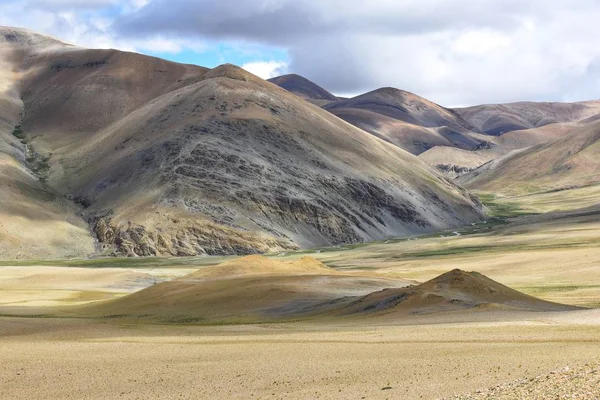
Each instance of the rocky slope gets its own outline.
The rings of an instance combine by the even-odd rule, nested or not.
[[[53,192],[76,203],[63,220],[86,220],[98,241],[99,253],[135,256],[162,255],[242,254],[381,239],[394,236],[444,229],[471,222],[482,217],[481,205],[465,191],[439,175],[415,157],[345,122],[296,96],[229,64],[211,70],[113,50],[91,50],[62,46],[41,52],[30,47],[31,32],[3,29],[11,70],[15,72],[15,96],[23,101],[20,133],[47,164],[43,182]],[[14,215],[21,205],[11,202]],[[80,249],[76,253],[83,256],[88,251]]]
[[[485,150],[479,151],[471,151],[445,146],[437,146],[419,155],[420,159],[435,168],[454,179],[472,171],[495,158],[496,154]]]
[[[541,400],[551,399],[562,400],[572,399],[585,400],[597,400],[600,396],[600,362],[596,361],[574,368],[564,367],[564,369],[527,379],[522,379],[490,388],[481,390],[471,394],[451,397],[447,400],[507,400],[518,399]]]

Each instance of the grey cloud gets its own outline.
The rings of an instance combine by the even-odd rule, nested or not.
[[[207,0],[197,1],[178,1],[158,0],[152,2],[135,13],[121,18],[115,25],[116,29],[123,34],[134,36],[157,33],[193,35],[211,38],[256,40],[273,43],[284,44],[287,40],[307,32],[314,34],[323,34],[334,28],[310,8],[303,7],[302,2],[285,1],[275,2],[256,2],[240,0],[234,1]]]
[[[378,0],[368,2],[355,0],[276,0],[272,1],[240,0],[223,1],[219,0],[154,0],[136,13],[121,18],[116,24],[117,29],[128,35],[136,35],[161,32],[193,34],[213,38],[229,38],[259,40],[276,44],[289,44],[289,40],[298,40],[342,32],[363,33],[374,33],[386,35],[423,33],[451,28],[490,27],[502,28],[517,24],[518,18],[525,7],[517,0],[487,0],[484,8],[481,1],[469,0],[430,0],[420,1],[408,0],[400,1]]]
[[[288,50],[290,57],[289,71],[301,74],[336,93],[357,93],[383,86],[393,86],[412,91],[446,105],[462,105],[478,103],[524,100],[567,100],[597,97],[599,70],[595,67],[600,59],[600,46],[597,42],[597,21],[600,16],[600,3],[596,0],[583,0],[569,3],[557,0],[453,0],[375,0],[371,1],[343,0],[154,0],[143,8],[116,21],[114,27],[121,35],[128,37],[142,37],[153,34],[165,34],[173,37],[247,41],[278,46]]]
[[[29,0],[24,3],[30,8],[54,11],[64,9],[82,10],[83,9],[100,9],[115,4],[117,0]]]

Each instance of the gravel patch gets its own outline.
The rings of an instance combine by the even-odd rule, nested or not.
[[[509,383],[500,385],[484,390],[480,390],[471,394],[451,397],[446,400],[499,400],[516,399],[545,400],[549,399],[558,400],[566,399],[589,400],[600,400],[600,362],[596,362],[572,369],[568,367],[561,370],[538,376],[534,378],[522,379]]]

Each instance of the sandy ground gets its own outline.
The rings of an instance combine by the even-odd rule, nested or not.
[[[596,314],[565,323],[558,316],[508,323],[495,322],[412,326],[339,326],[281,325],[193,327],[122,325],[81,320],[33,319],[0,318],[0,398],[21,399],[54,398],[98,399],[113,398],[136,399],[154,398],[301,399],[313,398],[332,399],[433,399],[468,392],[525,377],[534,377],[552,370],[577,367],[600,358],[599,322]],[[585,319],[589,325],[579,325]]]
[[[119,297],[142,289],[155,283],[179,277],[195,270],[184,268],[140,268],[136,269],[118,268],[90,268],[39,266],[10,266],[0,267],[0,314],[31,314],[48,307],[66,305],[76,305]]]
[[[585,371],[600,360],[600,313],[597,309],[559,313],[526,313],[508,312],[442,313],[405,319],[359,319],[333,324],[327,321],[279,324],[196,326],[142,324],[133,320],[45,318],[30,316],[43,308],[89,303],[134,292],[156,281],[180,277],[202,267],[217,264],[222,259],[133,260],[133,259],[71,261],[62,266],[51,261],[48,266],[24,264],[0,266],[0,399],[113,399],[181,398],[268,399],[432,399],[462,396],[473,398],[492,389],[548,375],[550,371]],[[455,268],[478,271],[511,287],[545,299],[577,305],[596,306],[600,298],[600,254],[600,224],[593,215],[583,219],[571,218],[566,222],[553,217],[523,225],[502,226],[488,233],[443,238],[439,236],[314,251],[310,254],[343,273],[423,281]],[[276,258],[289,261],[303,257],[307,251]],[[31,317],[12,318],[14,309]],[[597,379],[593,372],[585,377],[587,383]],[[500,392],[507,400],[521,397]],[[547,390],[544,386],[530,386],[532,390]],[[541,380],[539,385],[553,385],[552,381]],[[572,385],[574,380],[560,375]]]

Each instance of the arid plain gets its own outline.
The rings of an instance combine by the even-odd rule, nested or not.
[[[85,49],[23,29],[0,26],[0,399],[60,398],[429,399],[600,399],[600,164],[597,156],[600,143],[600,102],[496,104],[450,109],[403,90],[385,87],[351,98],[337,97],[307,79],[293,73],[266,81],[230,63],[210,69],[121,51]]]
[[[211,264],[235,262],[236,258],[129,259],[40,262],[4,262],[0,281],[1,349],[0,396],[11,398],[51,397],[56,398],[359,398],[444,398],[569,368],[574,369],[600,361],[600,313],[596,309],[600,295],[597,246],[600,239],[600,213],[587,207],[597,201],[593,188],[589,188],[589,203],[570,207],[572,193],[489,200],[490,221],[455,232],[379,243],[270,255],[277,262],[299,260],[308,255],[356,281],[379,281],[382,287],[397,279],[399,287],[426,280],[453,269],[476,270],[517,290],[550,301],[590,308],[576,311],[540,312],[504,308],[458,310],[400,317],[390,314],[252,324],[154,321],[120,316],[87,318],[84,314],[71,319],[64,315],[111,298],[113,302],[145,287],[211,268]],[[357,284],[339,288],[341,293],[353,286],[354,295],[362,290]],[[268,279],[272,272],[267,267],[262,279]],[[361,292],[371,292],[374,286],[368,285]],[[545,214],[549,207],[559,214]],[[233,268],[231,274],[245,273]],[[310,268],[299,271],[300,276],[308,272]]]

